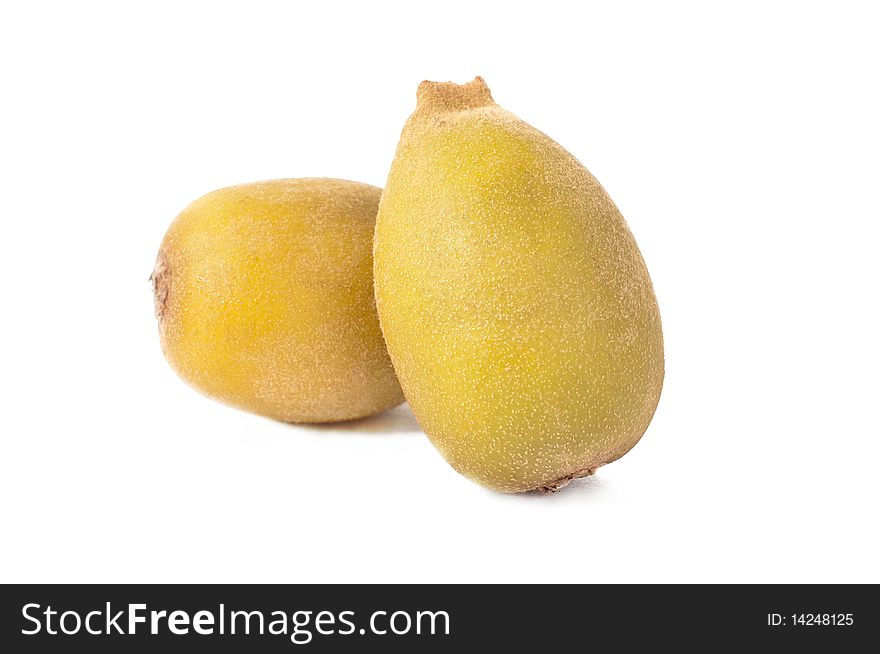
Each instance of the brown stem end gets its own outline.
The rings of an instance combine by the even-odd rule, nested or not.
[[[573,479],[585,477],[593,475],[598,467],[593,467],[591,468],[583,468],[539,487],[538,490],[547,494],[555,493],[569,484]]]
[[[488,87],[482,77],[476,77],[475,79],[464,84],[458,84],[451,82],[442,82],[422,81],[417,90],[417,112],[432,113],[438,114],[443,113],[455,112],[496,105]]]
[[[150,277],[150,281],[153,289],[155,314],[161,330],[163,324],[163,319],[165,314],[170,283],[170,273],[164,253],[160,252],[157,258],[154,270]]]

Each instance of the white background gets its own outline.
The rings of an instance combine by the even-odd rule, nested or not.
[[[0,13],[0,236],[2,410],[0,580],[117,582],[546,581],[609,582],[880,582],[878,523],[878,244],[880,212],[880,24],[874,3],[695,3],[455,2],[438,3],[103,3],[4,3]],[[330,175],[382,185],[417,85],[422,79],[465,81],[484,75],[497,101],[561,142],[590,168],[617,202],[635,234],[655,282],[666,334],[667,377],[658,412],[642,442],[625,458],[554,496],[495,494],[460,478],[435,452],[405,407],[366,421],[326,429],[287,426],[221,406],[189,389],[168,367],[159,349],[148,278],[161,237],[173,218],[189,201],[220,186],[268,178]]]

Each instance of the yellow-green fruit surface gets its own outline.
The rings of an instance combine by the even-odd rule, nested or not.
[[[502,491],[553,490],[624,455],[643,436],[658,403],[664,374],[663,340],[657,303],[643,258],[620,212],[593,176],[570,154],[550,138],[495,104],[482,78],[463,85],[423,82],[417,93],[417,108],[404,127],[379,209],[374,247],[374,274],[378,312],[388,349],[406,398],[431,441],[454,468],[477,483]]]
[[[209,396],[242,409],[283,421],[316,423],[347,420],[371,415],[401,403],[403,399],[383,342],[376,312],[372,287],[372,237],[381,189],[364,184],[335,179],[285,179],[246,184],[217,190],[193,202],[174,221],[163,240],[152,279],[162,348],[173,369],[189,384]]]

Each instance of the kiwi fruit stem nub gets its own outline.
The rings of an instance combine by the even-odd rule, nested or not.
[[[150,277],[150,281],[153,287],[155,315],[161,329],[163,325],[164,310],[170,285],[169,272],[164,254],[160,252],[157,258],[154,270]]]
[[[417,90],[417,99],[416,114],[438,114],[455,112],[495,105],[489,88],[481,77],[477,77],[473,80],[461,85],[450,82],[442,82],[422,81]]]

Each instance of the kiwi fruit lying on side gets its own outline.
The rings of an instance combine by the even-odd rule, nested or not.
[[[401,403],[403,398],[382,339],[373,296],[371,254],[373,231],[381,189],[343,179],[277,179],[215,190],[189,205],[173,222],[161,245],[152,278],[161,345],[167,360],[183,380],[210,397],[251,412],[287,422],[318,423],[350,420],[372,415]]]

